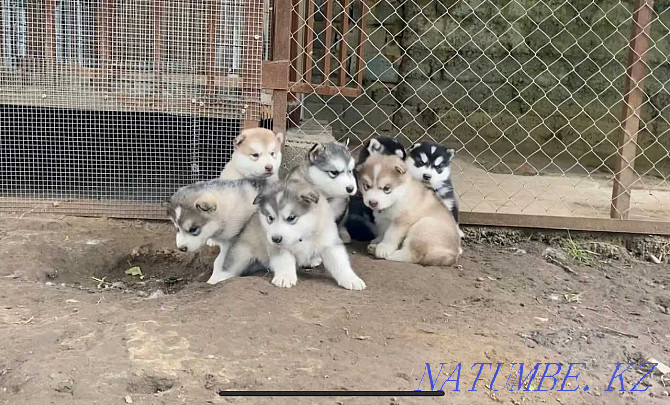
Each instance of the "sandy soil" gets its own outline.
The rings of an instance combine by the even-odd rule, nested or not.
[[[547,246],[558,242],[554,236],[470,229],[461,268],[424,267],[372,260],[360,244],[350,247],[354,267],[369,287],[362,293],[339,289],[320,269],[301,273],[298,285],[288,290],[272,287],[266,274],[235,279],[213,287],[203,283],[216,251],[188,255],[174,250],[173,227],[164,222],[141,222],[63,217],[2,215],[0,219],[0,404],[177,404],[218,403],[265,404],[425,404],[438,403],[487,404],[668,404],[670,375],[653,374],[637,387],[647,392],[605,392],[617,362],[636,362],[651,357],[670,365],[670,274],[667,267],[623,255],[621,259],[608,259],[603,253],[590,268],[570,259],[568,271],[541,258]],[[435,380],[440,363],[448,363],[438,379],[438,388],[461,362],[459,393],[454,382],[445,383],[443,398],[225,398],[218,395],[219,390],[417,390],[428,361]],[[538,393],[533,382],[529,391],[517,390],[518,375],[512,392],[503,388],[511,363],[526,363],[525,374],[537,361],[563,364],[556,389]],[[470,391],[477,370],[476,362],[505,363],[491,391],[492,371],[485,367],[475,393]],[[579,381],[571,380],[564,386],[577,392],[558,392],[569,363],[587,363],[572,370],[580,373]],[[637,364],[622,377],[628,391],[645,372]],[[131,266],[141,266],[145,279],[123,273]],[[420,388],[430,390],[426,376]],[[541,388],[548,389],[553,381],[547,380]]]

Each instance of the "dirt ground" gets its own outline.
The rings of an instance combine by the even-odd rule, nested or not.
[[[282,290],[271,285],[267,274],[238,278],[211,287],[204,283],[216,251],[186,254],[175,251],[173,228],[169,223],[1,214],[0,219],[0,404],[183,404],[209,403],[270,404],[419,404],[443,403],[476,404],[668,404],[670,376],[654,373],[636,388],[646,392],[629,392],[645,372],[636,364],[623,376],[627,392],[619,392],[619,379],[606,391],[617,363],[643,362],[650,356],[670,366],[670,274],[667,264],[652,264],[650,254],[661,262],[666,241],[650,238],[607,238],[601,235],[572,235],[575,245],[566,245],[565,233],[527,233],[508,230],[469,229],[460,268],[425,267],[373,260],[360,243],[350,247],[353,266],[369,287],[363,292],[352,292],[339,288],[319,269],[301,273],[297,287]],[[458,393],[455,382],[446,382],[442,398],[391,397],[383,398],[225,398],[218,395],[219,390],[417,390],[427,363],[431,363],[437,390],[460,362],[462,366]],[[525,373],[537,362],[560,363],[563,367],[555,390],[541,393],[533,382],[528,390],[503,388],[511,363],[526,363]],[[485,366],[475,392],[470,392],[479,362],[505,363],[493,387],[490,383],[494,373]],[[587,363],[572,372],[580,372],[579,381],[572,379],[564,387],[576,392],[558,392],[569,363]],[[125,269],[139,265],[144,277],[125,275]],[[542,255],[549,246],[555,249],[552,265]],[[431,389],[426,376],[420,389]],[[441,363],[447,363],[441,375],[436,378]],[[618,247],[625,243],[633,252]]]

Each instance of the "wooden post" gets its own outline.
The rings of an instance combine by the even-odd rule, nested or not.
[[[275,24],[273,43],[273,61],[278,62],[290,63],[291,20],[293,5],[291,0],[274,0]],[[287,118],[287,103],[288,89],[273,89],[273,128],[274,132],[286,132],[287,128],[286,122]],[[286,80],[288,83],[288,76]]]
[[[637,137],[639,130],[641,107],[644,100],[644,78],[646,73],[644,57],[647,52],[653,14],[653,0],[635,0],[625,89],[622,111],[622,128],[619,140],[617,160],[615,166],[615,176],[612,195],[612,202],[610,216],[616,219],[627,219],[630,207],[631,188],[636,180],[636,175],[634,169],[634,163],[637,151]]]

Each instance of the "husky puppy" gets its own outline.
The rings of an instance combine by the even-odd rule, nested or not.
[[[198,250],[210,240],[220,247],[220,252],[214,263],[212,275],[207,283],[214,284],[223,278],[224,262],[232,240],[239,234],[256,210],[253,201],[265,184],[266,180],[228,180],[217,179],[205,181],[182,187],[172,195],[169,201],[167,212],[176,227],[176,244],[179,250],[185,252]]]
[[[457,263],[461,250],[457,226],[452,216],[443,206],[433,191],[412,178],[407,172],[407,166],[398,156],[374,155],[368,158],[364,164],[357,169],[358,177],[365,205],[374,211],[375,220],[382,232],[380,237],[368,246],[368,251],[376,257],[396,261],[418,263],[424,265],[453,265]]]
[[[375,224],[372,210],[364,205],[360,191],[350,199],[349,206],[349,215],[346,224],[347,230],[353,239],[361,241],[369,241],[373,239],[377,236],[377,228]],[[374,154],[395,155],[404,160],[406,157],[405,149],[401,143],[392,138],[386,137],[371,138],[359,153],[357,161],[357,165],[363,164],[369,156]]]
[[[409,148],[408,155],[405,160],[411,176],[436,192],[444,206],[452,213],[453,217],[457,224],[459,223],[459,209],[458,202],[451,179],[451,175],[450,164],[454,156],[455,151],[438,144],[430,142],[421,142],[415,144]],[[458,228],[459,235],[463,238],[463,232]]]
[[[319,192],[325,196],[331,208],[332,214],[337,224],[340,237],[344,243],[351,243],[351,238],[344,226],[348,211],[349,197],[355,194],[357,190],[356,180],[353,173],[355,161],[347,147],[348,143],[334,143],[316,144],[310,149],[304,162],[298,166],[288,175],[287,179],[306,181],[315,187]]]
[[[225,166],[220,176],[223,179],[243,179],[241,178],[254,179],[265,178],[272,182],[278,180],[278,174],[281,163],[281,148],[284,138],[283,132],[275,134],[270,130],[262,128],[252,128],[243,130],[234,142],[234,151],[230,160]]]
[[[268,268],[275,273],[271,283],[279,287],[289,288],[297,283],[296,266],[308,267],[314,257],[321,257],[325,268],[341,287],[352,290],[362,290],[367,286],[353,271],[346,250],[339,237],[336,224],[332,217],[330,205],[315,187],[305,182],[289,180],[271,185],[258,195],[254,202],[258,207],[258,212],[253,216],[231,248],[225,264],[227,278],[238,276],[254,265],[260,265]]]

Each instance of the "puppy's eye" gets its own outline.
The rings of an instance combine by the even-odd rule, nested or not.
[[[275,152],[270,152],[270,156],[273,157],[275,156]]]
[[[387,185],[382,188],[382,191],[383,189],[384,193],[389,194],[391,191],[391,187]]]
[[[260,155],[259,153],[252,153],[251,156],[252,158],[257,159],[261,156]]]
[[[194,236],[197,236],[200,232],[200,228],[196,226],[191,226],[193,227],[189,228],[188,233]]]
[[[370,189],[370,185],[366,183],[364,184],[363,185],[363,189],[366,191]]]
[[[337,177],[340,173],[341,172],[335,171],[329,171],[328,173],[331,178],[333,178]]]
[[[270,215],[268,215],[267,217],[267,221],[270,225],[274,220],[274,217]]]
[[[287,217],[286,220],[289,224],[293,224],[297,221],[297,217],[295,215],[291,215]]]

